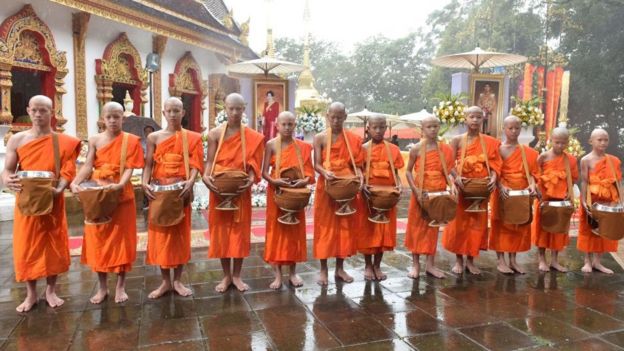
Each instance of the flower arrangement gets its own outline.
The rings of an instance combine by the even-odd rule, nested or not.
[[[466,105],[461,100],[467,98],[461,94],[459,95],[444,95],[438,98],[439,102],[438,105],[433,107],[433,114],[444,124],[451,127],[465,122],[465,113]]]
[[[321,109],[316,107],[309,107],[303,106],[297,109],[298,114],[296,131],[300,134],[311,133],[317,133],[321,132],[326,129],[325,118],[319,115]]]
[[[527,101],[523,101],[513,96],[512,99],[515,103],[515,106],[511,109],[510,114],[515,116],[519,118],[522,122],[522,126],[526,127],[531,126],[544,125],[544,115],[540,108],[539,109],[540,100],[538,97],[531,99]]]
[[[219,112],[215,118],[215,124],[218,125],[219,125],[227,121],[227,114],[225,111],[225,109],[224,109],[220,111]],[[243,124],[248,124],[248,120],[246,114],[243,113],[242,119],[241,122]]]

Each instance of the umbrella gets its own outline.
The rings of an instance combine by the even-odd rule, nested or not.
[[[269,73],[279,75],[285,75],[303,71],[306,67],[300,64],[281,60],[268,56],[265,56],[261,58],[237,63],[229,65],[227,67],[228,74],[257,75],[262,74],[266,77]]]
[[[431,61],[432,64],[438,66],[452,68],[463,68],[472,69],[476,72],[478,72],[480,68],[487,68],[505,66],[526,62],[528,58],[524,56],[520,55],[495,52],[485,51],[478,47],[473,50],[468,52],[437,57]]]
[[[394,117],[391,115],[375,112],[368,110],[365,105],[365,108],[361,111],[348,114],[345,123],[354,124],[364,123],[364,129],[366,129],[366,125],[369,118],[376,116],[384,116],[388,118]]]
[[[402,120],[399,116],[391,116],[386,118],[389,133],[390,137],[394,134],[399,135],[398,131],[407,130],[413,130],[415,133],[406,132],[400,134],[407,135],[416,135],[416,131],[419,129],[414,122]]]
[[[422,109],[421,111],[414,113],[403,115],[399,117],[402,121],[414,123],[416,124],[420,124],[420,123],[423,119],[432,115],[432,113],[428,112],[426,109]]]
[[[162,130],[161,126],[156,123],[153,119],[147,117],[132,115],[123,119],[122,130],[140,137],[141,139],[145,138],[144,132],[144,128],[148,126],[152,127],[155,131]]]

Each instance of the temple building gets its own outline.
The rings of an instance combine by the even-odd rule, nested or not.
[[[227,93],[241,91],[241,85],[251,85],[251,81],[225,76],[227,64],[258,57],[248,46],[249,21],[238,25],[222,0],[17,0],[3,2],[0,13],[0,123],[13,133],[28,128],[30,121],[25,109],[29,98],[37,94],[48,95],[54,102],[53,125],[57,131],[84,139],[98,132],[98,121],[102,105],[110,100],[123,104],[127,93],[132,100],[133,114],[152,118],[162,125],[161,111],[163,101],[170,96],[177,96],[183,100],[187,113],[183,123],[186,128],[199,132],[211,125],[217,112],[217,106]]]

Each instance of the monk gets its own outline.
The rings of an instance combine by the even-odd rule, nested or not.
[[[125,288],[125,281],[126,273],[132,269],[132,264],[136,257],[136,208],[133,189],[130,179],[134,168],[143,168],[144,158],[140,138],[134,135],[127,134],[126,155],[123,174],[121,174],[120,164],[123,151],[123,138],[122,125],[124,109],[121,104],[114,102],[108,102],[103,106],[102,117],[105,127],[105,131],[89,138],[89,147],[85,162],[74,180],[70,185],[72,192],[77,195],[83,188],[79,185],[90,177],[97,181],[110,183],[109,187],[113,190],[120,191],[119,202],[112,215],[110,223],[102,224],[93,224],[85,223],[81,261],[92,268],[98,274],[99,286],[98,291],[89,301],[94,304],[99,304],[108,296],[107,281],[107,273],[118,273],[114,302],[119,303],[129,300]]]
[[[5,167],[2,173],[2,182],[9,189],[17,193],[18,201],[22,187],[16,172],[18,166],[20,171],[53,171],[58,182],[50,191],[54,194],[53,206],[50,213],[37,216],[28,216],[22,213],[16,202],[14,213],[13,242],[14,265],[16,280],[27,283],[27,297],[15,310],[20,313],[30,311],[37,302],[36,282],[40,278],[46,277],[45,301],[53,308],[61,306],[64,302],[56,293],[56,282],[58,274],[65,272],[69,269],[70,261],[67,224],[63,191],[75,175],[75,162],[80,150],[80,140],[61,134],[55,134],[58,138],[58,162],[60,169],[57,174],[55,158],[53,154],[54,146],[51,122],[53,114],[53,101],[46,96],[38,95],[30,98],[27,110],[32,122],[32,127],[25,131],[12,135],[7,144]]]
[[[150,134],[147,138],[147,153],[142,178],[142,187],[149,201],[155,199],[151,182],[156,181],[165,183],[178,182],[183,182],[184,186],[180,195],[185,201],[184,212],[184,218],[178,224],[166,227],[150,223],[148,227],[148,237],[146,263],[160,266],[162,279],[161,285],[149,294],[148,298],[155,299],[160,297],[172,290],[182,296],[192,296],[192,291],[181,282],[184,265],[190,260],[191,252],[191,226],[190,205],[193,187],[196,177],[203,169],[203,149],[201,135],[194,132],[183,130],[181,124],[185,112],[182,101],[176,97],[170,97],[165,102],[163,112],[167,125],[165,129]],[[189,174],[187,174],[184,158],[183,132],[187,134],[188,148],[188,162]],[[171,280],[171,269],[173,269],[173,280]]]
[[[435,256],[437,248],[439,228],[429,226],[429,220],[424,217],[417,197],[423,192],[436,192],[446,190],[449,182],[452,186],[452,180],[448,182],[443,171],[442,162],[446,163],[447,172],[453,168],[454,164],[453,151],[449,146],[437,141],[440,125],[439,119],[432,115],[421,121],[423,140],[411,148],[407,167],[406,178],[413,194],[410,200],[407,227],[405,237],[405,246],[412,254],[413,261],[411,270],[408,274],[409,278],[417,279],[420,274],[420,255],[426,255],[426,273],[438,279],[444,278],[444,273],[435,266]],[[423,181],[422,185],[419,179],[414,180],[414,171],[418,175],[420,164],[425,161]],[[425,160],[420,159],[421,148],[426,148]],[[450,190],[453,195],[457,192],[453,185]],[[441,153],[444,160],[439,157]]]
[[[225,108],[227,115],[227,122],[211,130],[208,134],[208,142],[207,161],[203,181],[211,191],[209,203],[209,217],[208,221],[210,237],[210,243],[208,257],[220,259],[224,276],[222,280],[214,289],[218,292],[223,293],[233,284],[240,291],[245,291],[250,288],[241,278],[241,271],[244,258],[250,255],[251,217],[251,186],[260,180],[262,156],[264,151],[264,136],[256,131],[241,124],[242,117],[246,104],[241,94],[234,93],[227,96],[225,100]],[[214,167],[214,172],[234,170],[242,170],[248,174],[248,182],[238,189],[239,196],[235,203],[239,209],[234,211],[224,211],[215,209],[220,200],[212,173]]]
[[[358,176],[363,187],[363,178],[361,170],[364,156],[361,138],[343,129],[343,125],[347,115],[345,105],[339,102],[334,102],[328,107],[326,120],[331,128],[315,135],[314,142],[314,167],[319,174],[314,203],[314,256],[320,260],[321,267],[319,276],[318,284],[323,286],[328,284],[328,273],[327,258],[336,257],[335,279],[350,283],[354,280],[344,269],[344,259],[356,253],[356,237],[359,232],[358,223],[366,220],[361,213],[345,216],[339,216],[335,214],[337,206],[334,200],[325,192],[326,180],[331,180],[343,176]],[[363,208],[358,202],[362,201],[359,194],[352,202],[355,208]],[[326,160],[326,148],[330,148],[330,160]],[[327,138],[331,139],[331,145],[327,144]]]
[[[284,111],[278,115],[276,122],[278,136],[270,140],[266,145],[262,172],[263,178],[270,184],[267,191],[266,236],[264,259],[273,267],[275,279],[269,286],[273,289],[279,289],[282,284],[282,266],[289,266],[290,271],[289,282],[293,287],[303,286],[303,281],[296,273],[296,263],[306,261],[306,228],[305,211],[301,211],[297,214],[298,224],[283,224],[278,221],[281,211],[277,206],[274,198],[276,190],[280,188],[303,188],[315,181],[311,155],[312,145],[292,138],[296,125],[296,118],[290,111]],[[303,178],[293,180],[281,178],[276,172],[277,153],[280,150],[280,171],[292,168],[298,169],[303,166]]]
[[[579,176],[576,158],[564,151],[567,148],[569,140],[569,133],[567,129],[562,127],[556,127],[551,132],[550,140],[552,148],[539,156],[537,160],[538,166],[540,170],[538,181],[539,191],[542,201],[562,201],[568,199],[568,195],[574,190],[568,188],[567,174],[565,158],[567,157],[572,184],[577,182]],[[553,233],[544,231],[541,227],[541,213],[538,202],[533,216],[535,216],[532,227],[532,244],[538,247],[538,269],[546,273],[550,268],[560,272],[568,272],[567,268],[561,265],[558,261],[559,252],[563,250],[567,245],[569,241],[569,237],[568,233]],[[551,259],[550,266],[546,261],[546,252],[547,248],[551,253]]]
[[[374,116],[368,120],[367,130],[372,139],[367,143],[363,145],[363,152],[365,156],[365,166],[368,171],[368,182],[362,191],[370,195],[368,187],[373,186],[395,186],[400,192],[403,188],[397,171],[405,166],[399,147],[384,140],[384,136],[388,127],[385,116]],[[362,229],[357,236],[357,248],[365,257],[365,269],[364,276],[366,280],[384,280],[388,277],[382,271],[380,265],[385,251],[392,251],[396,245],[397,209],[395,207],[386,213],[390,223],[375,223],[363,217],[362,224]],[[370,215],[371,208],[365,214]],[[391,166],[390,162],[393,162],[394,170]],[[366,155],[370,154],[370,158]]]
[[[591,209],[593,203],[612,203],[620,201],[616,183],[621,181],[622,177],[621,170],[621,161],[616,157],[605,153],[609,143],[609,134],[603,129],[599,128],[592,131],[590,138],[591,152],[582,158],[580,163],[581,173],[581,199],[582,205],[580,215],[579,233],[577,241],[577,249],[585,253],[584,265],[581,271],[585,273],[591,273],[594,269],[607,274],[613,274],[612,270],[605,267],[600,263],[601,255],[606,252],[616,252],[618,248],[618,241],[605,239],[592,233],[592,228],[587,218],[587,214]],[[587,201],[588,188],[591,193],[591,204]]]
[[[480,133],[483,121],[483,110],[475,105],[466,109],[466,116],[465,123],[468,129],[467,133],[454,137],[450,144],[456,159],[456,168],[451,172],[460,191],[456,218],[448,224],[443,233],[443,245],[445,249],[456,254],[456,262],[452,269],[452,273],[459,274],[464,270],[464,256],[467,256],[466,267],[471,274],[480,274],[480,269],[474,265],[474,257],[478,256],[480,249],[487,249],[488,214],[487,209],[487,202],[483,201],[480,205],[484,212],[465,212],[471,200],[464,200],[461,192],[466,178],[489,178],[488,188],[490,192],[494,190],[501,164],[501,159],[499,153],[499,141],[487,135]],[[465,150],[465,157],[462,158],[462,150]],[[486,146],[483,150],[482,143]]]
[[[500,209],[502,205],[501,198],[505,199],[509,197],[509,190],[521,190],[528,189],[531,196],[537,196],[535,180],[538,174],[537,159],[539,154],[533,149],[519,144],[518,139],[522,125],[521,119],[513,115],[505,118],[503,122],[503,130],[506,137],[504,142],[499,147],[502,163],[498,185],[491,197],[492,216],[491,223],[491,231],[489,239],[489,249],[496,251],[497,255],[497,271],[506,274],[518,273],[522,274],[526,273],[518,264],[516,258],[517,253],[531,250],[531,220],[521,225],[505,223],[502,219]],[[508,253],[509,259],[509,265],[505,260],[504,253]]]

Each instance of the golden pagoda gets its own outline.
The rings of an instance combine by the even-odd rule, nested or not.
[[[304,45],[303,64],[306,68],[299,74],[298,83],[295,95],[295,105],[297,108],[304,107],[316,107],[324,110],[327,104],[327,103],[314,86],[314,77],[310,68],[310,18],[309,0],[306,0],[303,19],[304,19],[305,36],[304,37]]]

